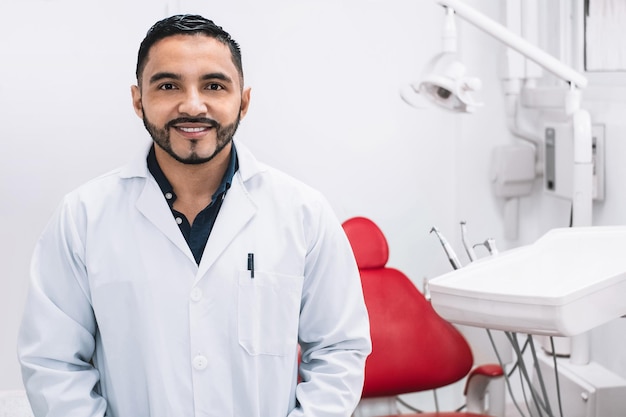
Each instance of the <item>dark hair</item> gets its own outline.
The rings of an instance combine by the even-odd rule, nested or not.
[[[137,81],[140,81],[142,72],[145,67],[150,48],[158,41],[167,37],[181,34],[188,35],[202,34],[215,39],[228,46],[231,52],[231,58],[239,73],[240,78],[243,82],[243,71],[241,53],[239,45],[230,35],[214,22],[199,15],[176,15],[164,19],[154,24],[148,31],[139,48],[136,70]]]

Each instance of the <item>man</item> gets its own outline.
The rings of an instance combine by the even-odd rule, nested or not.
[[[315,191],[255,160],[244,146],[232,140],[240,120],[246,114],[250,101],[250,88],[244,88],[239,46],[219,27],[200,16],[174,16],[154,24],[140,46],[137,65],[137,85],[132,87],[133,106],[155,143],[132,163],[94,180],[67,195],[38,242],[32,262],[32,280],[18,342],[24,382],[35,416],[62,417],[80,416],[139,417],[235,416],[248,417],[349,416],[360,398],[365,360],[370,350],[369,327],[358,274],[349,243],[326,201]]]

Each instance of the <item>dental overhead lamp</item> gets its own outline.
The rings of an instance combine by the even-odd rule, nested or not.
[[[457,59],[457,38],[454,9],[447,7],[442,38],[443,44],[441,53],[436,55],[426,66],[422,80],[411,85],[413,92],[427,98],[437,105],[451,111],[466,113],[471,113],[482,104],[474,100],[472,93],[481,89],[482,85],[480,79],[466,75],[466,66]],[[402,97],[409,105],[414,105],[407,92],[403,92]]]
[[[591,121],[589,113],[581,107],[581,90],[588,86],[586,77],[507,28],[459,0],[435,0],[437,4],[443,6],[446,11],[443,35],[443,51],[428,63],[422,80],[411,85],[411,95],[425,97],[439,106],[454,112],[472,113],[482,104],[473,99],[473,94],[481,88],[480,79],[466,75],[465,66],[456,58],[456,40],[455,15],[480,29],[569,84],[563,104],[566,116],[571,119],[573,143],[573,152],[571,190],[566,197],[572,199],[572,226],[590,226],[592,222],[592,198],[593,178]],[[408,103],[415,106],[414,101],[405,90],[401,97]],[[548,180],[546,180],[546,190],[550,188]]]

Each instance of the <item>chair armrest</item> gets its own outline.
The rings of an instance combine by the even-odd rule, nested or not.
[[[485,404],[485,399],[489,382],[497,378],[502,377],[504,373],[502,367],[497,364],[485,364],[473,369],[468,376],[464,392],[466,399],[467,409],[469,412],[480,413],[486,412],[487,408]]]

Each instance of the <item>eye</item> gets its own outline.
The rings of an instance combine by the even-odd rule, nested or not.
[[[206,88],[208,90],[216,91],[223,90],[223,86],[217,83],[211,83],[207,85]]]
[[[161,84],[159,87],[160,90],[172,90],[176,89],[176,86],[174,84],[170,83],[163,83],[165,84]]]

